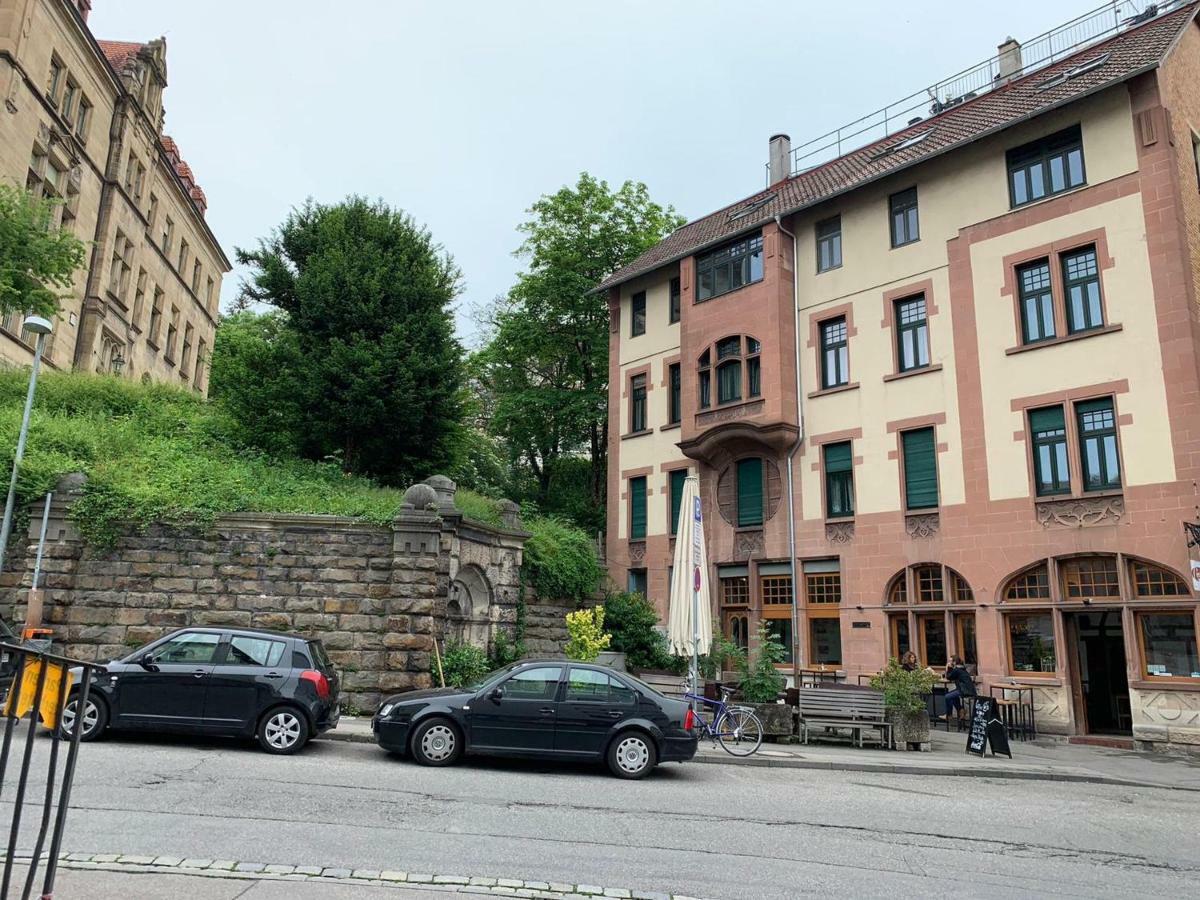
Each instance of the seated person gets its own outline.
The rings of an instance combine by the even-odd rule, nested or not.
[[[919,662],[915,653],[910,650],[901,656],[900,665],[903,670],[909,672],[916,671],[921,668]]]
[[[945,694],[946,714],[947,718],[961,713],[964,697],[976,697],[976,691],[974,682],[961,657],[956,655],[952,657],[951,661],[946,670],[945,679],[954,684],[954,688]]]

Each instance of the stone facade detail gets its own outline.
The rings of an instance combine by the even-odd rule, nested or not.
[[[757,401],[724,408],[719,408],[710,412],[697,414],[695,418],[697,427],[701,427],[717,423],[753,417],[760,414],[764,406],[764,401]]]
[[[511,630],[517,618],[524,533],[467,520],[453,508],[453,482],[448,482],[450,507],[436,508],[446,497],[446,483],[415,485],[394,521],[382,526],[334,516],[237,514],[223,517],[202,532],[155,525],[144,531],[130,528],[110,552],[100,552],[82,541],[69,520],[70,495],[61,489],[53,501],[44,559],[45,617],[68,656],[108,661],[179,627],[202,625],[251,627],[294,632],[322,639],[342,679],[343,703],[370,711],[386,693],[432,686],[431,665],[434,639],[464,638],[486,646],[499,627]],[[27,551],[0,580],[0,604],[11,621],[22,621],[40,521],[40,508],[33,516]],[[417,508],[414,502],[431,498],[435,507]]]
[[[938,513],[929,513],[927,514],[912,514],[906,516],[906,531],[909,537],[916,538],[931,538],[940,531],[940,518]]]
[[[629,543],[629,557],[631,564],[637,565],[645,559],[646,545],[644,541],[634,541]]]
[[[825,527],[826,539],[832,543],[839,544],[845,544],[850,542],[854,538],[855,528],[853,522],[829,522]]]
[[[1081,527],[1118,524],[1125,516],[1124,498],[1119,496],[1037,501],[1036,506],[1038,523],[1045,527]]]
[[[755,556],[762,557],[764,550],[763,532],[758,531],[740,532],[736,535],[734,553],[735,559],[739,561],[746,560]]]

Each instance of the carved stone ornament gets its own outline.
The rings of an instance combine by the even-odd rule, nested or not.
[[[639,541],[629,543],[629,557],[631,564],[636,564],[640,563],[644,560],[646,551],[646,546],[645,542]]]
[[[1037,501],[1036,512],[1038,522],[1045,527],[1084,527],[1117,524],[1125,515],[1124,499],[1120,496]]]
[[[915,538],[930,538],[938,533],[940,526],[939,513],[929,513],[927,514],[915,514],[906,516],[906,531],[909,536]]]
[[[834,522],[826,523],[825,529],[826,539],[832,543],[841,544],[849,543],[853,539],[855,532],[854,522]]]
[[[763,410],[764,402],[760,401],[741,404],[724,408],[720,408],[696,415],[696,426],[703,426],[750,417],[757,415]]]
[[[738,532],[735,539],[734,556],[736,560],[746,560],[756,555],[761,556],[764,552],[763,532]]]

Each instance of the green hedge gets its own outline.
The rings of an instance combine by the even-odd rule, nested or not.
[[[580,605],[591,601],[600,585],[605,572],[600,565],[592,538],[580,528],[557,518],[536,517],[523,524],[530,535],[525,546],[523,560],[523,578],[539,598],[573,602]]]

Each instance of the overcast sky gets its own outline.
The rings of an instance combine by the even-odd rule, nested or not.
[[[468,310],[506,291],[518,270],[516,226],[533,200],[589,172],[615,185],[629,178],[646,182],[653,198],[694,219],[762,188],[769,135],[783,130],[798,144],[991,56],[1008,33],[1023,40],[1099,5],[1099,0],[1016,0],[987,4],[954,0],[821,0],[736,0],[557,0],[456,0],[235,0],[95,0],[90,25],[100,39],[167,40],[166,126],[209,197],[209,223],[231,258],[235,247],[249,247],[308,196],[330,203],[352,193],[382,198],[428,226],[464,270],[465,291],[458,302],[460,335],[470,344],[474,334]],[[223,304],[235,298],[242,275],[236,268],[224,283]]]

